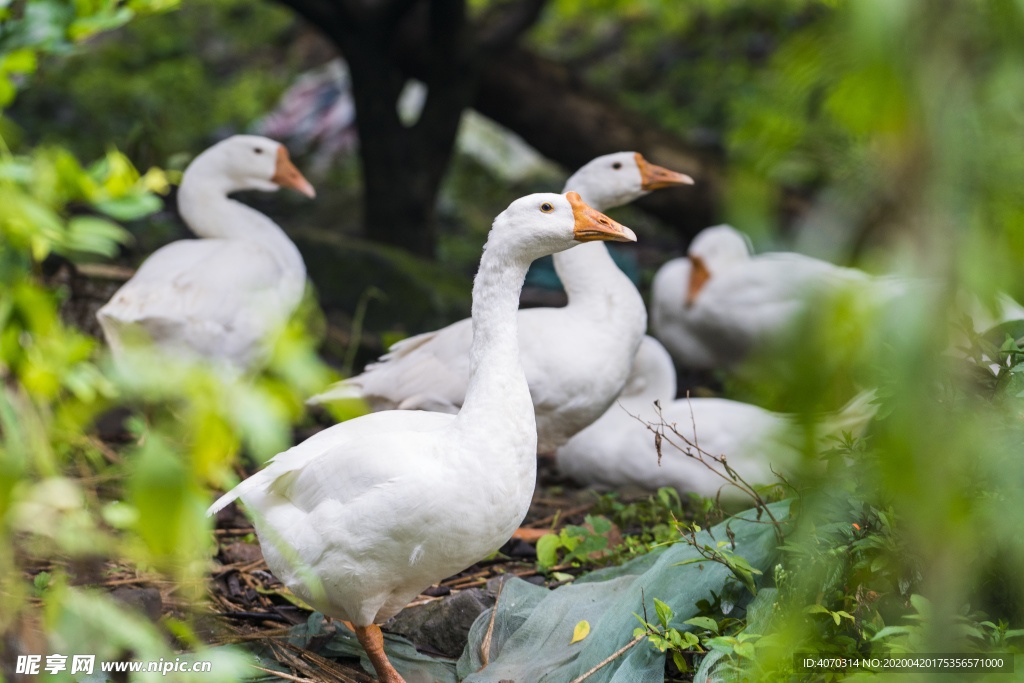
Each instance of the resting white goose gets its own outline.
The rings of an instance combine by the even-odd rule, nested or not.
[[[489,556],[508,540],[527,512],[533,493],[536,468],[536,429],[532,402],[519,357],[517,319],[519,296],[530,261],[582,242],[598,240],[634,241],[634,233],[585,205],[576,193],[531,195],[515,201],[494,221],[474,284],[469,387],[458,415],[419,411],[382,411],[333,426],[273,459],[265,469],[249,478],[210,507],[210,515],[239,497],[252,514],[267,564],[278,578],[296,594],[324,614],[350,622],[382,681],[402,681],[383,653],[379,624],[394,616],[425,588]]]
[[[632,358],[647,326],[646,309],[638,290],[614,263],[604,244],[594,243],[554,255],[554,265],[568,296],[568,305],[562,308],[536,308],[519,311],[519,330],[523,364],[535,406],[540,452],[551,452],[606,411],[627,380]],[[471,326],[468,318],[433,332],[418,335],[395,344],[379,362],[367,366],[364,372],[310,399],[312,404],[358,396],[363,398],[375,409],[416,409],[455,412],[462,405],[468,385]],[[650,164],[638,153],[622,152],[595,158],[569,178],[564,190],[578,192],[585,202],[599,210],[622,205],[661,187],[693,183],[691,178]]]
[[[283,325],[301,300],[305,285],[305,266],[297,249],[281,229],[265,215],[228,197],[229,193],[249,189],[272,191],[288,186],[312,198],[316,192],[291,162],[284,146],[268,138],[238,134],[205,150],[186,169],[177,196],[179,214],[199,239],[176,241],[157,250],[96,314],[115,357],[134,342],[153,343],[161,350],[211,359],[242,369],[261,361],[275,332]]]
[[[780,343],[811,299],[845,287],[855,287],[879,297],[880,301],[905,291],[906,281],[887,277],[874,277],[856,269],[839,267],[830,263],[795,253],[770,253],[752,256],[746,236],[728,225],[706,228],[693,239],[687,257],[669,261],[657,272],[652,287],[652,331],[681,366],[696,369],[728,368],[739,362],[756,346],[770,346]]]
[[[723,500],[742,496],[739,490],[701,464],[666,444],[659,464],[653,433],[631,415],[653,424],[659,423],[653,401],[659,400],[665,424],[675,423],[678,432],[693,442],[696,424],[696,440],[702,451],[715,456],[725,455],[728,463],[749,483],[757,485],[778,482],[771,469],[783,473],[792,472],[800,457],[799,447],[803,436],[791,417],[748,404],[720,398],[673,399],[676,393],[676,377],[671,356],[658,341],[649,336],[644,338],[636,357],[630,379],[618,400],[598,421],[583,430],[556,452],[559,470],[584,484],[617,487],[631,484],[652,490],[669,485],[681,492],[694,492],[707,497],[715,497],[720,489]],[[873,391],[859,395],[839,412],[825,416],[819,426],[819,434],[834,434],[843,430],[856,432],[865,426],[874,414]],[[684,445],[680,439],[672,437],[675,442]]]

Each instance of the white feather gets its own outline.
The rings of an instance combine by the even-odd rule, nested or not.
[[[540,452],[551,452],[606,411],[628,379],[630,364],[648,324],[643,299],[627,276],[616,266],[604,244],[596,242],[554,255],[555,267],[568,294],[569,304],[563,308],[536,308],[521,310],[517,317],[523,366],[534,402]],[[454,411],[463,403],[469,376],[468,351],[473,337],[469,319],[399,342],[361,374],[343,382],[310,399],[311,404],[358,394],[374,409],[422,409]],[[567,180],[565,191],[577,191],[590,206],[602,210],[632,201],[645,193],[634,152],[624,152],[597,158]]]

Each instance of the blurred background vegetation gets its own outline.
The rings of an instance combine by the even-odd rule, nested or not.
[[[515,46],[489,57],[475,105],[543,153],[524,173],[480,156],[465,123],[436,195],[436,240],[410,249],[372,229],[358,147],[343,145],[322,161],[313,143],[296,155],[320,193],[315,203],[280,195],[243,197],[282,224],[304,253],[312,285],[309,301],[264,374],[247,387],[190,367],[174,373],[119,375],[107,364],[86,302],[114,291],[85,283],[69,264],[135,265],[159,246],[188,234],[174,210],[174,181],[193,156],[226,135],[257,130],[300,76],[334,59],[346,38],[322,34],[289,6],[258,0],[133,0],[129,2],[0,1],[0,535],[0,598],[0,632],[8,655],[45,637],[76,650],[157,660],[176,647],[203,648],[186,604],[199,600],[211,546],[203,513],[211,488],[231,483],[239,456],[259,461],[285,448],[313,424],[300,400],[325,385],[352,351],[357,369],[400,337],[434,328],[468,315],[471,277],[492,217],[522,193],[557,188],[575,164],[629,142],[656,161],[695,173],[695,193],[612,212],[641,235],[638,247],[617,254],[644,291],[658,265],[681,253],[696,229],[724,220],[750,235],[759,251],[786,248],[869,270],[928,279],[932,287],[882,312],[844,300],[810,317],[785,359],[753,360],[742,380],[707,376],[690,385],[809,416],[842,403],[849,388],[879,386],[883,416],[863,440],[838,443],[821,472],[810,464],[824,457],[808,445],[808,475],[795,482],[800,511],[778,570],[763,579],[779,590],[772,632],[753,655],[733,648],[736,676],[773,681],[793,674],[792,651],[859,652],[1011,649],[1023,623],[1024,481],[1020,327],[1005,327],[985,337],[950,333],[949,310],[961,289],[992,303],[998,291],[1024,297],[1024,4],[1016,0],[643,0],[549,0],[515,37]],[[187,587],[180,617],[163,622],[174,638],[80,585],[104,581],[118,571],[155,571]],[[578,95],[615,126],[579,126],[574,139],[557,117],[527,122],[494,112],[495,91],[523,100]],[[543,265],[532,272],[525,298],[536,303],[559,300]],[[536,94],[503,79],[502,60],[537,69]],[[468,2],[472,22],[517,3]],[[121,415],[117,449],[107,446],[102,416]],[[951,337],[971,347],[965,359],[945,352]],[[730,629],[765,634],[741,620]],[[224,663],[222,681],[243,674]]]

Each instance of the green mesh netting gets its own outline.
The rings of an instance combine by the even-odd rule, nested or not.
[[[700,557],[691,546],[681,543],[649,553],[618,567],[595,571],[570,584],[551,590],[514,578],[505,583],[496,607],[488,666],[482,670],[481,646],[490,622],[491,610],[484,611],[472,625],[468,644],[457,664],[418,653],[410,642],[400,637],[386,636],[385,648],[395,668],[411,683],[501,683],[569,683],[630,642],[639,623],[633,614],[643,614],[642,594],[646,600],[648,620],[655,623],[654,597],[670,605],[674,614],[671,626],[680,630],[693,630],[682,623],[699,613],[695,603],[715,593],[723,597],[723,609],[738,617],[746,610],[751,597],[726,567],[716,562],[682,565],[678,563]],[[777,557],[777,542],[772,524],[756,520],[754,510],[698,534],[697,542],[711,544],[728,539],[726,523],[735,535],[735,552],[748,560],[753,567],[767,573]],[[659,683],[664,680],[665,656],[644,640],[589,677],[587,683]],[[373,672],[354,636],[338,624],[339,633],[319,651],[324,656],[360,656],[365,670]],[[312,637],[324,634],[321,615],[313,615],[308,625],[295,628],[294,634]],[[697,681],[713,681],[720,656],[708,656],[699,670]],[[570,646],[575,626],[585,619],[591,625],[589,636]],[[788,501],[769,506],[777,520],[788,516]],[[774,591],[766,590],[749,608],[771,603]]]

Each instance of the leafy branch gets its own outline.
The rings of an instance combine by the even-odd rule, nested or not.
[[[697,534],[702,531],[700,525],[694,524],[677,523],[681,537],[679,541],[674,541],[670,543],[684,542],[694,548],[702,557],[694,558],[672,565],[678,566],[711,561],[721,564],[731,571],[753,595],[757,595],[757,590],[753,575],[762,575],[761,571],[756,569],[744,558],[727,547],[732,541],[720,541],[714,546],[697,541]]]
[[[690,408],[693,433],[693,440],[678,431],[675,423],[669,423],[665,420],[660,402],[656,400],[654,405],[658,421],[648,422],[637,415],[629,414],[654,434],[655,445],[658,456],[659,466],[663,455],[663,446],[667,443],[685,456],[698,462],[724,480],[719,490],[719,498],[722,489],[728,486],[736,487],[752,500],[756,511],[756,520],[761,521],[762,515],[766,515],[774,527],[777,540],[782,544],[784,536],[782,525],[775,517],[769,508],[768,503],[754,485],[750,484],[734,469],[730,466],[725,455],[714,455],[700,447],[695,419],[691,403]],[[689,403],[689,391],[686,399]],[[789,483],[782,479],[783,484]],[[746,521],[755,521],[742,518]]]

